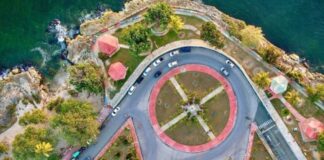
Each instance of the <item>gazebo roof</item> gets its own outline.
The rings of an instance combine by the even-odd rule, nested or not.
[[[282,93],[286,91],[288,85],[288,81],[284,76],[280,75],[281,76],[274,77],[272,80],[270,88],[274,93],[278,94]]]
[[[121,62],[117,62],[115,63],[114,63],[110,65],[108,70],[108,74],[112,79],[116,81],[124,79],[126,77],[127,69]]]
[[[117,38],[108,34],[105,34],[101,36],[97,39],[96,44],[100,52],[101,52],[108,55],[110,57],[117,51],[119,47],[119,43]]]
[[[307,119],[300,123],[300,127],[303,135],[306,136],[307,139],[315,140],[317,137],[319,133],[324,132],[324,124],[322,123],[318,120],[314,118],[310,118],[308,119]]]

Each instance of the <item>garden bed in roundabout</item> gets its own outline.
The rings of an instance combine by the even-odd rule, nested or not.
[[[198,152],[205,151],[221,143],[229,134],[234,126],[236,115],[236,100],[235,95],[230,85],[226,79],[217,72],[207,66],[191,64],[178,67],[171,70],[160,79],[154,87],[149,100],[149,108],[150,118],[154,129],[163,142],[172,147],[179,150],[189,152]],[[162,108],[166,103],[169,107],[163,111]]]

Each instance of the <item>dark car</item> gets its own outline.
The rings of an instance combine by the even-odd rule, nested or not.
[[[191,51],[191,47],[182,47],[181,49],[180,47],[180,52],[190,52]]]
[[[142,76],[140,76],[136,81],[137,84],[139,84],[143,81],[144,77]]]
[[[157,71],[154,75],[155,78],[159,77],[162,73],[161,71]]]

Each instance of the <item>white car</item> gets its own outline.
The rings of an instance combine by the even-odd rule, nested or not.
[[[128,92],[128,95],[132,95],[134,92],[136,88],[134,85],[132,86],[131,86]]]
[[[175,50],[175,51],[169,53],[170,57],[174,57],[172,56],[179,54],[179,50]]]
[[[229,72],[223,67],[222,66],[221,71],[225,76],[229,76]]]
[[[143,76],[147,76],[148,74],[152,69],[149,67],[147,68],[146,68],[143,74]]]
[[[236,66],[229,60],[224,61],[227,63],[225,64],[227,64],[232,68],[234,68]]]
[[[118,111],[120,110],[120,107],[115,107],[112,112],[112,116],[116,116]]]
[[[155,62],[154,60],[153,64],[155,67],[159,65],[163,60],[162,56],[161,58],[158,58]]]
[[[173,62],[168,63],[168,67],[170,68],[175,66],[179,64],[178,63],[177,61],[173,61]]]

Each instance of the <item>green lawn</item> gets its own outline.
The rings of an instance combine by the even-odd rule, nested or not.
[[[222,132],[226,125],[229,117],[229,113],[230,109],[229,104],[229,100],[227,95],[225,91],[223,91],[217,95],[207,102],[201,106],[203,110],[203,112],[202,116],[205,121],[208,125],[215,136],[219,135]]]
[[[210,140],[207,134],[206,134],[196,118],[190,119],[189,120],[186,116],[185,118],[181,120],[173,126],[168,129],[167,129],[165,133],[171,138],[177,142],[181,144],[188,145],[198,145],[207,143]]]
[[[110,62],[112,63],[116,62],[120,62],[124,64],[127,68],[128,66],[127,74],[126,78],[123,80],[119,80],[121,81],[114,82],[114,86],[116,87],[116,91],[112,93],[112,95],[116,94],[129,77],[134,71],[140,63],[145,57],[138,56],[134,54],[132,54],[126,49],[121,48],[117,53],[110,58]]]
[[[157,98],[156,111],[157,120],[158,120],[160,126],[164,125],[165,124],[183,112],[183,110],[181,107],[181,105],[182,99],[173,86],[170,81],[166,81],[168,82],[162,87],[160,92]]]
[[[190,71],[188,72],[181,73],[176,76],[176,78],[178,82],[187,95],[191,95],[200,100],[201,99],[207,95],[212,91],[218,87],[220,86],[220,82],[209,75],[204,73],[198,72],[192,72]]]
[[[257,134],[255,134],[252,148],[251,156],[251,160],[270,160],[272,159],[269,153],[268,152],[260,139]]]
[[[139,160],[139,158],[137,157],[135,148],[132,137],[130,133],[130,130],[126,128],[112,145],[100,159],[101,160]]]
[[[200,30],[202,25],[205,21],[203,21],[203,20],[196,17],[192,16],[178,15],[181,17],[185,24],[193,25],[194,26],[198,29]]]

